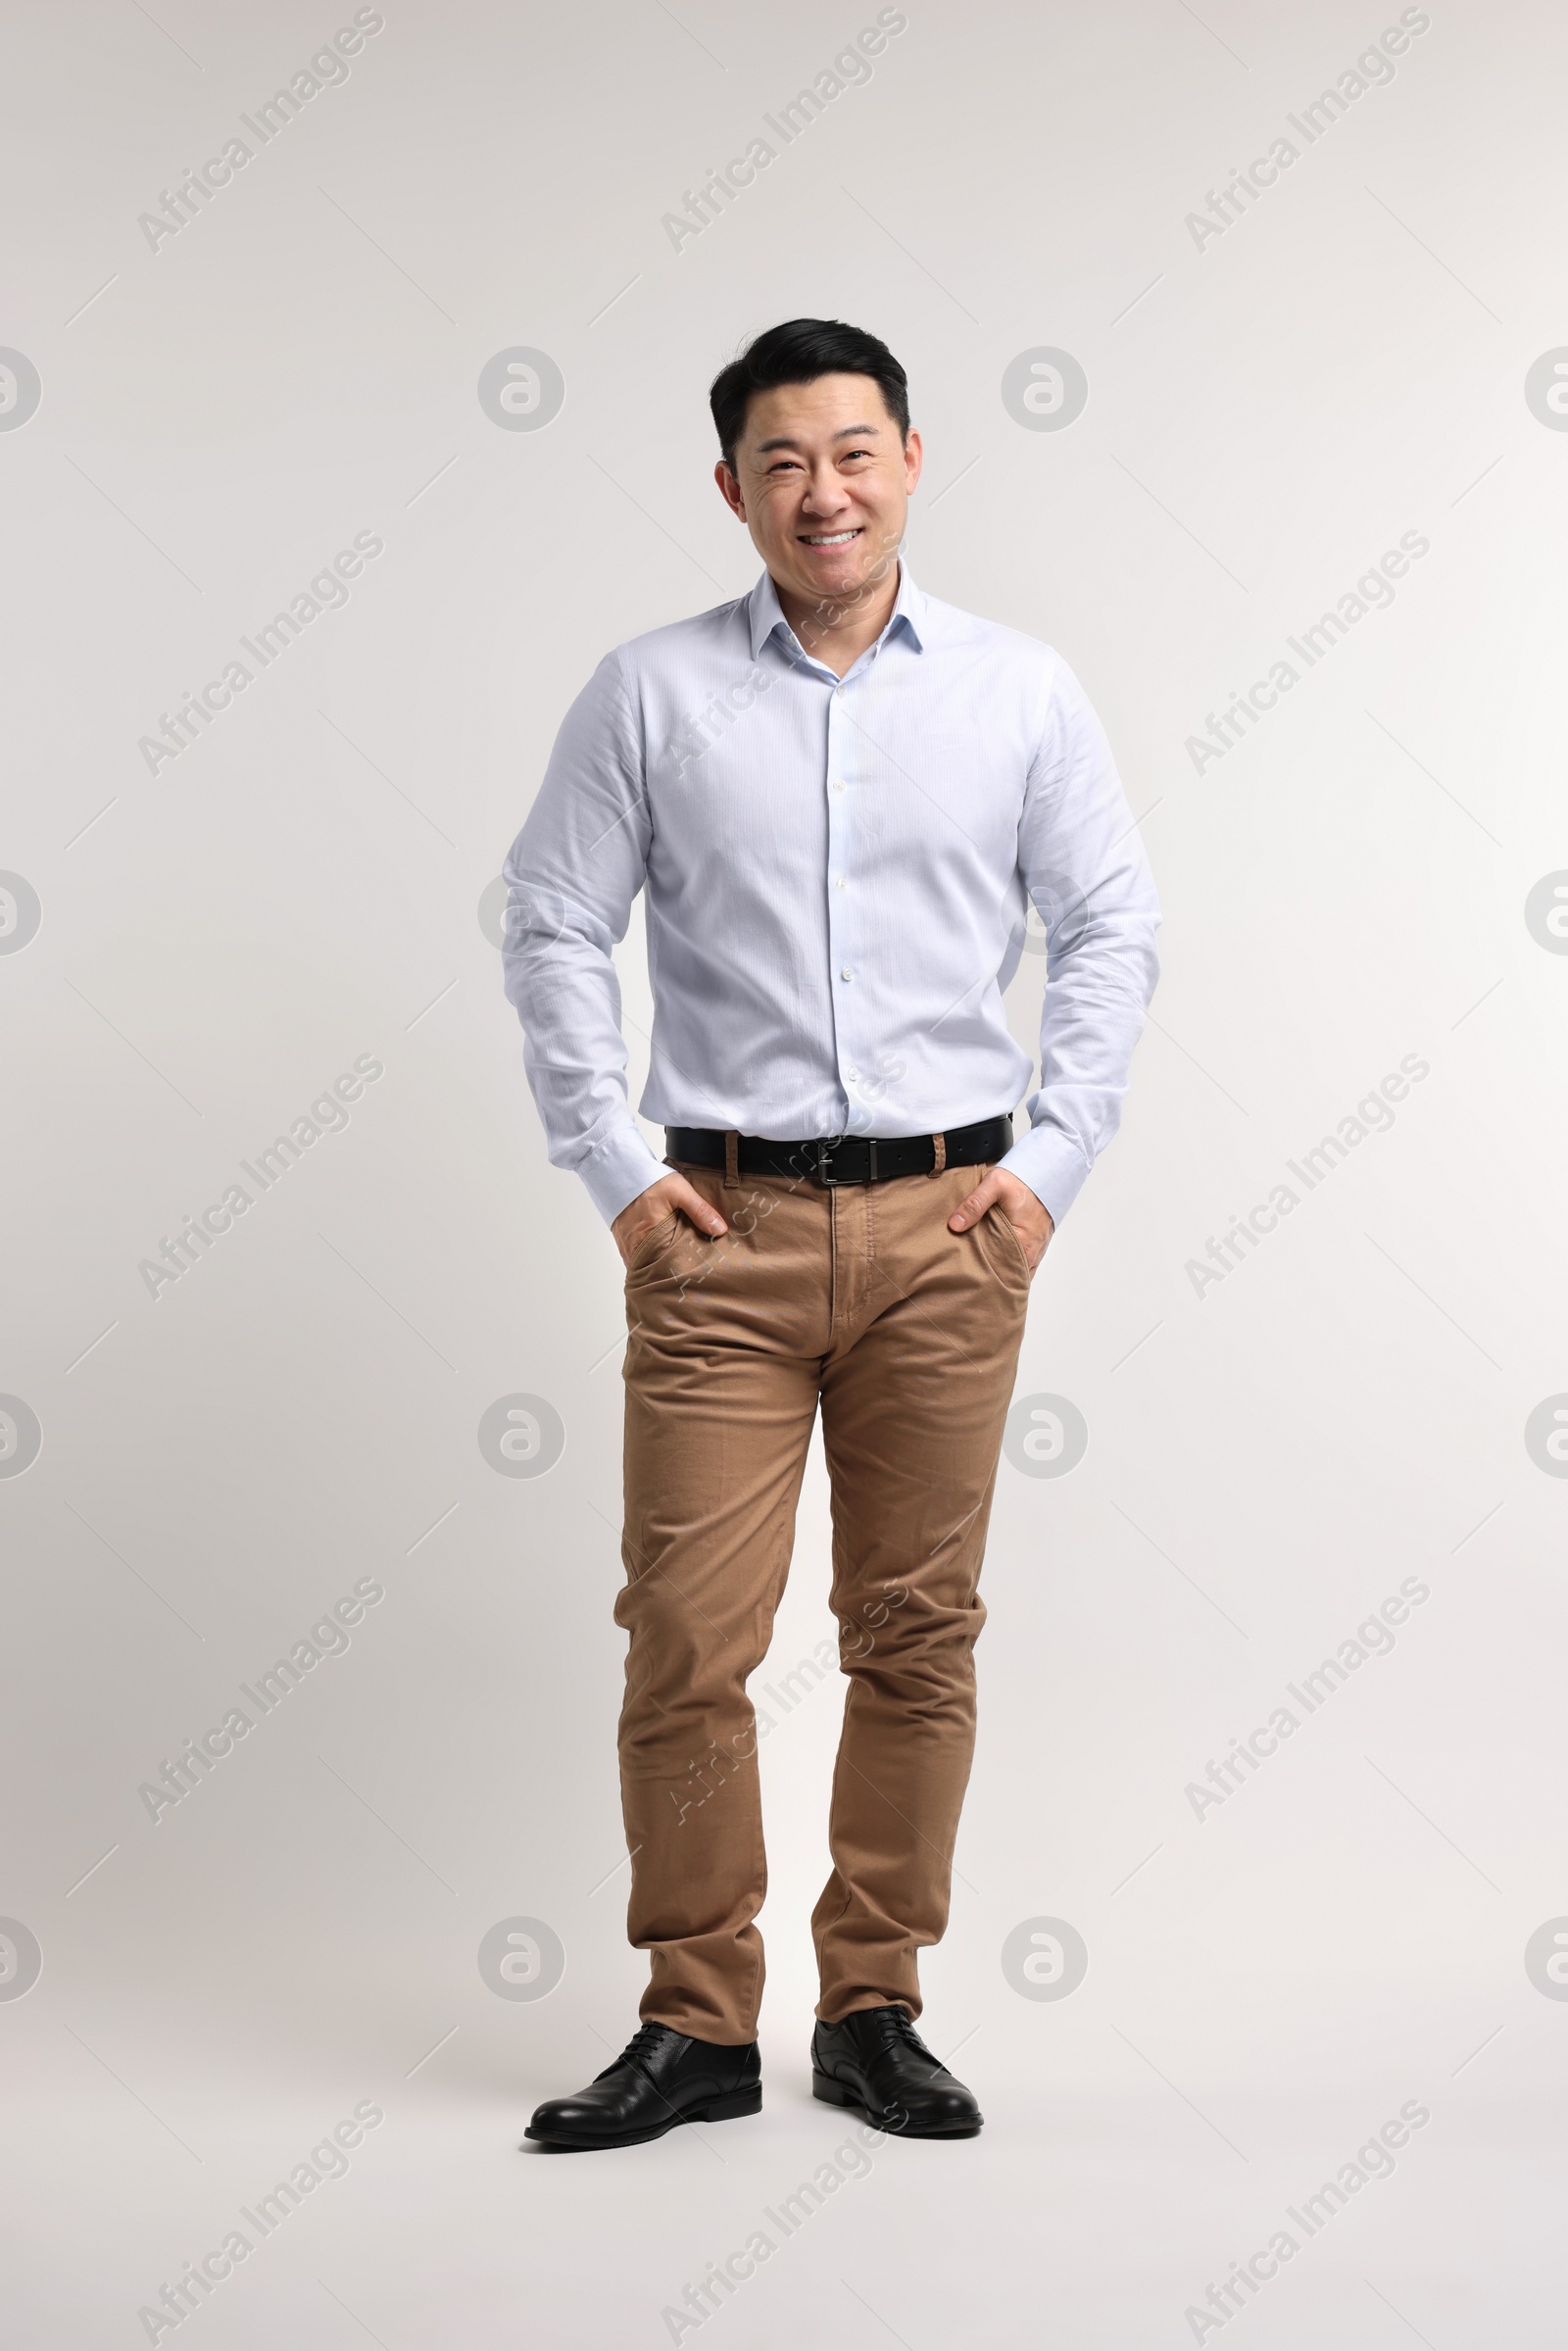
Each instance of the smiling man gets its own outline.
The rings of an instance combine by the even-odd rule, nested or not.
[[[965,2137],[980,2130],[979,2105],[920,2041],[917,1951],[941,1938],[974,1734],[978,1582],[998,1458],[1034,1271],[1116,1123],[1156,966],[1154,891],[1102,730],[1069,668],[1044,644],[921,595],[899,554],[922,462],[903,367],[877,337],[839,322],[799,319],[764,332],[712,384],[719,490],[766,566],[750,594],[612,652],[566,714],[541,791],[510,856],[507,979],[552,1160],[581,1175],[626,1264],[624,1581],[614,1617],[630,1637],[618,1749],[631,1876],[628,1934],[652,1961],[639,2033],[586,2090],[540,2106],[528,2134],[549,2147],[613,2147],[759,2109],[764,1863],[749,1677],[762,1661],[791,1556],[797,1497],[818,1409],[832,1493],[834,1607],[848,1686],[828,1828],[833,1869],[811,1918],[821,1984],[811,2049],[814,2094],[912,2136]],[[630,1113],[612,951],[643,889],[655,1013],[642,1111],[665,1129],[661,1162]],[[1017,1140],[1010,1119],[1033,1070],[1004,1014],[1032,903],[1049,936],[1039,1078]]]

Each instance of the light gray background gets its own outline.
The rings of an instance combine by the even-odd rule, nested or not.
[[[643,1966],[626,1948],[613,1753],[621,1309],[616,1255],[579,1187],[547,1167],[480,900],[529,804],[564,705],[611,643],[748,587],[757,562],[711,487],[707,381],[752,331],[801,312],[863,321],[906,360],[929,457],[908,548],[926,589],[1060,646],[1104,716],[1162,891],[1164,971],[1123,1128],[1037,1280],[1018,1389],[1076,1402],[1090,1449],[1059,1482],[1002,1471],[987,1571],[981,1736],[947,1943],[924,1965],[929,2037],[980,2090],[989,2129],[965,2146],[887,2145],[687,2343],[1156,2347],[1195,2339],[1184,2312],[1409,2099],[1432,2121],[1231,2324],[1254,2346],[1555,2344],[1566,2004],[1526,1977],[1526,1940],[1568,1908],[1561,1797],[1562,1520],[1568,1490],[1526,1452],[1526,1416],[1567,1387],[1560,1206],[1565,959],[1530,935],[1526,896],[1568,862],[1560,702],[1565,437],[1526,407],[1526,370],[1567,339],[1560,212],[1566,21],[1554,8],[1433,0],[1430,28],[1241,221],[1198,251],[1185,218],[1398,18],[1393,7],[1143,0],[1100,10],[909,0],[907,30],[714,224],[675,253],[660,218],[835,56],[874,10],[622,0],[587,12],[386,0],[384,30],[188,227],[151,252],[137,220],[353,12],[108,0],[6,14],[4,179],[13,266],[0,336],[39,369],[41,408],[0,443],[13,720],[0,862],[39,894],[38,935],[0,962],[8,1051],[3,1388],[39,1416],[41,1454],[1,1488],[10,1806],[1,1909],[38,1937],[42,1978],[1,2010],[12,2334],[72,2349],[145,2341],[137,2312],[364,2099],[385,2124],[177,2332],[216,2347],[656,2346],[669,2306],[846,2138],[804,2064],[837,1686],[814,1688],[762,1745],[772,1862],[763,2116],[619,2156],[558,2163],[515,2152],[531,2103],[594,2074],[629,2032]],[[155,1828],[136,1789],[364,1576],[386,1589],[352,1640]],[[386,552],[193,747],[149,776],[137,741],[363,529]],[[194,1270],[151,1299],[137,1264],[362,1053],[386,1074]],[[1431,552],[1242,745],[1197,775],[1184,742],[1408,530]],[[1198,1821],[1185,1788],[1410,1575],[1430,1599],[1245,1788]],[[1431,1075],[1244,1266],[1199,1298],[1184,1267],[1408,1053]],[[813,1467],[767,1683],[829,1632],[823,1479]],[[1023,431],[1000,399],[1007,363],[1042,344],[1079,359],[1091,397],[1067,431]],[[475,394],[485,362],[517,344],[552,355],[567,393],[545,430],[497,430]],[[501,1478],[479,1452],[479,1416],[514,1392],[548,1398],[567,1436],[548,1476]],[[539,2003],[498,1999],[478,1973],[480,1938],[519,1915],[560,1935],[565,1978]],[[1085,1937],[1088,1979],[1063,2001],[1020,1998],[1001,1966],[1007,1935],[1048,1915]],[[621,956],[637,1078],[648,1007],[635,931]],[[1009,1009],[1030,1036],[1044,968],[1025,955]]]

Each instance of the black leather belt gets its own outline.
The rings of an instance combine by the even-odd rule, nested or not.
[[[1002,1114],[937,1137],[926,1135],[888,1138],[850,1136],[790,1142],[746,1136],[736,1137],[736,1172],[810,1178],[827,1187],[871,1183],[906,1175],[932,1172],[938,1163],[937,1145],[942,1143],[944,1166],[967,1166],[1000,1160],[1013,1145],[1011,1114]],[[665,1127],[666,1160],[718,1168],[727,1166],[725,1131]]]

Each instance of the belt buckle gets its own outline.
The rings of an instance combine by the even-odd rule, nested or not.
[[[817,1144],[816,1179],[828,1189],[875,1182],[877,1178],[876,1138],[839,1136]],[[835,1173],[833,1161],[842,1151],[862,1148],[865,1154],[862,1173]]]

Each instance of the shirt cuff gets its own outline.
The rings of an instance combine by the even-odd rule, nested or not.
[[[628,1125],[616,1128],[597,1145],[577,1167],[597,1209],[608,1226],[639,1195],[671,1172],[667,1164],[656,1156],[637,1127]]]
[[[1025,1183],[1051,1214],[1054,1227],[1058,1226],[1088,1178],[1090,1167],[1078,1146],[1057,1127],[1047,1123],[1033,1127],[997,1164]]]

